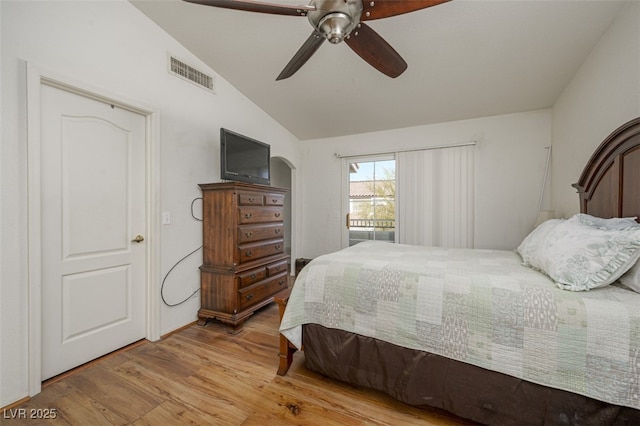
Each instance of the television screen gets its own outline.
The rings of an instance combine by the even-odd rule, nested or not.
[[[220,135],[221,179],[268,185],[270,184],[270,145],[236,133],[224,128],[220,128]]]

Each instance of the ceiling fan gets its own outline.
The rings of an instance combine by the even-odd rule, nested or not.
[[[276,80],[288,79],[303,66],[326,40],[333,44],[337,44],[343,41],[358,55],[376,69],[392,78],[396,78],[406,70],[407,64],[397,52],[377,33],[362,21],[385,18],[419,10],[443,3],[450,0],[311,0],[309,5],[304,6],[270,3],[253,0],[184,0],[188,2],[216,7],[246,11],[293,16],[306,16],[314,29],[311,34],[278,76]]]

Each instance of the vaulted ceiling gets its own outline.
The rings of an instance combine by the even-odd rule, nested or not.
[[[313,31],[307,18],[266,14],[224,9],[187,3],[180,0],[130,0],[135,6],[301,140],[315,139],[407,127],[546,108],[552,105],[622,9],[625,2],[613,0],[457,0],[411,13],[367,22],[408,62],[408,69],[395,79],[386,76],[367,64],[344,43],[333,45],[325,42],[303,67],[290,78],[276,82],[276,77]],[[308,4],[303,0],[268,0],[272,3],[293,4]]]

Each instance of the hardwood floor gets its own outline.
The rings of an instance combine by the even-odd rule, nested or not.
[[[213,425],[278,425],[282,424],[331,425],[385,424],[394,425],[460,425],[469,423],[443,412],[423,410],[408,406],[380,393],[343,384],[307,370],[304,365],[304,353],[295,353],[293,366],[284,378],[276,375],[278,364],[278,310],[275,303],[255,313],[246,323],[244,330],[236,336],[228,334],[221,324],[212,321],[204,327],[193,325],[154,343],[146,341],[105,357],[44,384],[42,392],[23,404],[4,410],[0,423],[4,425],[42,424],[49,425],[102,425],[123,424],[146,425],[196,424]],[[32,414],[42,414],[47,412],[56,414],[56,419],[40,420],[30,418]]]

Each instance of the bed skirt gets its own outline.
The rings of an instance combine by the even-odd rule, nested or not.
[[[313,324],[306,324],[303,328],[304,349],[307,368],[332,378],[354,385],[382,391],[399,400],[417,407],[435,407],[483,424],[518,425],[551,424],[556,425],[640,425],[640,410],[610,404],[562,390],[554,389],[429,353],[405,348],[372,338]]]

